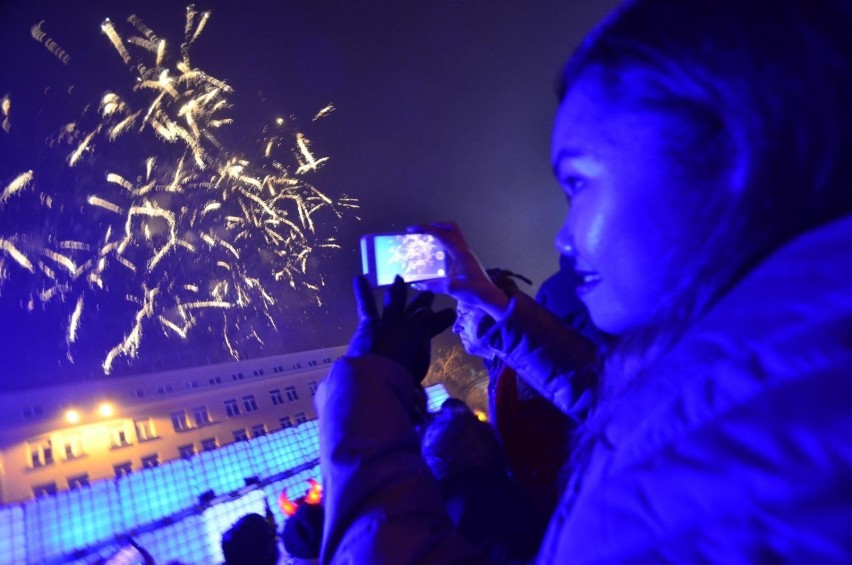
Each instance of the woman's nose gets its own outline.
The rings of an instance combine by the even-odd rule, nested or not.
[[[573,237],[568,218],[567,217],[562,227],[557,234],[554,243],[556,249],[562,256],[574,257],[575,253]]]

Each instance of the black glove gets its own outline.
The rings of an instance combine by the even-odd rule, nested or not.
[[[455,320],[455,312],[449,308],[436,313],[432,311],[433,293],[428,291],[419,293],[406,307],[407,286],[398,275],[386,293],[383,311],[379,316],[371,288],[365,277],[359,276],[354,279],[354,289],[360,321],[358,328],[352,338],[347,355],[356,356],[372,353],[394,360],[410,370],[417,384],[426,377],[430,362],[431,339],[451,326]]]

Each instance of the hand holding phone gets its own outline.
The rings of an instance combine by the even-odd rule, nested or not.
[[[445,277],[448,271],[448,256],[440,241],[431,234],[398,232],[394,233],[368,234],[361,237],[361,249],[363,273],[373,287],[391,286],[397,274],[407,283],[439,279]]]

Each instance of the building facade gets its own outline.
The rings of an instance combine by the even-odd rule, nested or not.
[[[333,361],[345,353],[346,346],[336,347],[230,363],[20,391],[0,396],[0,504],[19,502],[69,489],[81,488],[98,479],[124,476],[140,469],[155,467],[166,461],[191,457],[197,453],[290,427],[315,418],[313,396]]]

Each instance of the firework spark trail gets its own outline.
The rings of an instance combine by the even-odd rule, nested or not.
[[[0,195],[0,209],[10,197],[23,190],[32,182],[34,174],[32,170],[29,170],[19,175],[6,186]]]
[[[0,111],[3,117],[2,128],[6,133],[9,133],[11,129],[10,115],[11,107],[11,99],[9,94],[5,94],[0,101]]]
[[[83,295],[79,296],[74,310],[71,315],[69,322],[67,336],[67,342],[69,345],[77,340],[77,334],[80,324],[80,319],[83,311],[84,301]]]
[[[112,44],[121,57],[125,64],[130,64],[131,57],[122,40],[111,21],[107,18],[102,24],[101,27],[102,31],[106,34]]]
[[[70,57],[66,51],[55,41],[44,32],[41,27],[44,23],[44,19],[31,28],[31,36],[40,43],[44,44],[48,51],[52,54],[65,65],[67,66],[70,60]]]
[[[68,167],[89,165],[95,152],[108,152],[111,143],[135,137],[147,143],[141,173],[133,174],[123,165],[101,173],[106,182],[83,196],[90,208],[74,206],[74,210],[90,210],[97,226],[103,229],[96,242],[57,238],[54,249],[41,250],[37,268],[49,281],[37,294],[44,303],[58,297],[77,305],[68,320],[68,345],[80,342],[80,327],[98,293],[110,292],[107,273],[132,281],[128,302],[137,305],[132,329],[108,351],[101,367],[110,374],[119,358],[137,356],[146,326],[154,325],[171,335],[187,338],[204,316],[218,316],[223,323],[222,341],[230,354],[239,359],[239,343],[247,338],[263,343],[254,325],[257,318],[277,330],[271,311],[282,284],[294,289],[305,289],[318,305],[323,277],[308,272],[308,259],[315,250],[340,248],[333,238],[318,236],[319,218],[314,216],[324,210],[339,221],[344,210],[358,208],[356,199],[343,196],[334,200],[303,179],[329,160],[314,153],[305,133],[282,129],[285,121],[279,120],[273,138],[261,140],[263,155],[272,168],[226,150],[214,132],[233,122],[226,114],[233,87],[190,64],[189,51],[204,29],[210,13],[198,14],[192,6],[188,7],[179,59],[170,66],[166,41],[134,15],[126,20],[144,37],[132,36],[125,42],[110,19],[103,22],[102,30],[134,76],[129,95],[126,88],[106,92],[97,105],[100,123],[78,127],[74,121],[66,126],[58,141],[76,146],[67,158]],[[14,240],[1,239],[0,250],[31,272],[36,268]],[[0,201],[23,189],[31,179],[18,177],[0,196]],[[295,158],[295,172],[275,159],[278,151]],[[314,121],[329,115],[335,109],[331,103],[315,114]],[[142,52],[134,67],[128,47]],[[147,57],[156,59],[150,68],[141,62]],[[40,195],[49,203],[51,195]]]
[[[27,257],[27,256],[16,247],[13,242],[7,239],[0,237],[0,248],[21,266],[33,273],[35,272],[32,262]]]

